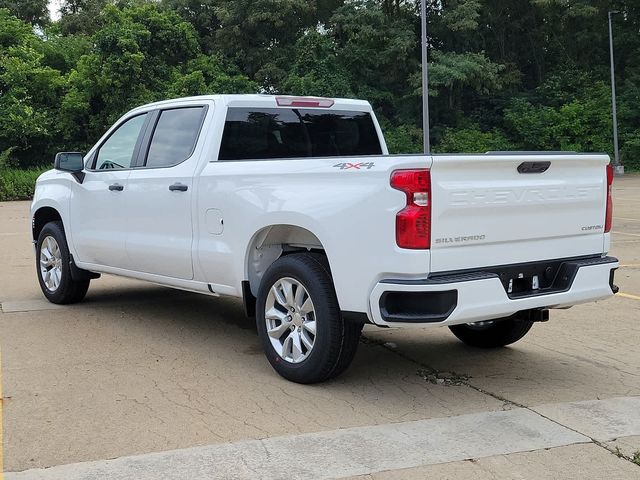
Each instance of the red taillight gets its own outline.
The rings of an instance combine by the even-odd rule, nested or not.
[[[606,168],[607,184],[606,214],[605,221],[605,233],[609,232],[612,227],[612,215],[613,209],[612,196],[613,172],[613,168],[611,164],[608,164]]]
[[[325,98],[307,97],[276,97],[276,102],[278,106],[284,106],[306,108],[329,108],[335,104],[334,100]]]
[[[430,249],[431,219],[431,183],[429,169],[416,169],[414,170],[397,170],[392,173],[390,183],[393,188],[405,192],[407,199],[407,205],[396,216],[396,242],[399,247],[410,249]]]

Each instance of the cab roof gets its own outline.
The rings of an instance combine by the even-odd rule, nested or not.
[[[155,102],[138,107],[133,110],[144,109],[151,107],[169,106],[202,101],[212,101],[230,107],[293,108],[314,108],[336,110],[350,110],[371,112],[371,106],[368,101],[353,99],[320,97],[304,96],[274,95],[258,94],[226,94],[222,95],[208,95],[185,97]]]

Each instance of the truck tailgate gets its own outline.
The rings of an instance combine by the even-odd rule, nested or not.
[[[431,272],[467,270],[471,268],[512,264],[602,254],[604,247],[604,231],[607,187],[606,166],[609,162],[608,155],[563,153],[559,154],[510,154],[434,155],[431,169],[432,199]]]

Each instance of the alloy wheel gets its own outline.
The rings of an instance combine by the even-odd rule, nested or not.
[[[50,236],[46,236],[41,244],[40,253],[40,271],[43,282],[48,290],[51,292],[55,292],[59,287],[62,279],[62,254],[58,243],[54,237]]]
[[[291,363],[299,363],[305,360],[312,351],[316,337],[316,316],[313,302],[307,290],[301,282],[289,277],[278,279],[272,286],[265,302],[265,318],[267,333],[272,346],[278,355],[284,360]]]

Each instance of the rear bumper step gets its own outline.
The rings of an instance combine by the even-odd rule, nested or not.
[[[482,270],[436,274],[424,279],[383,280],[373,288],[370,298],[371,313],[373,323],[384,326],[439,325],[451,325],[507,317],[523,310],[560,308],[608,297],[617,291],[613,282],[614,271],[618,268],[618,259],[611,257],[590,257],[547,261],[487,268]]]

